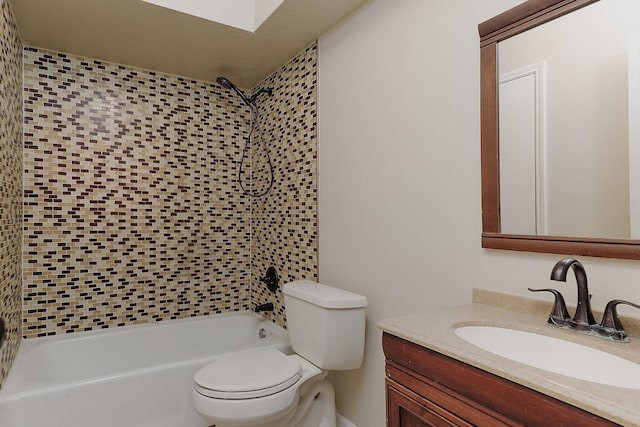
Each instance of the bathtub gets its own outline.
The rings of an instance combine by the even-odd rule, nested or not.
[[[286,331],[250,312],[241,312],[67,335],[23,340],[15,361],[0,393],[0,427],[88,427],[207,427],[207,423],[200,419],[191,404],[193,374],[203,366],[221,355],[258,348],[274,347],[290,354],[289,340]]]

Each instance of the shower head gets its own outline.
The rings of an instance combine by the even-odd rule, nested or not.
[[[221,76],[217,78],[217,83],[224,88],[235,91],[247,105],[251,106],[253,104],[252,100],[249,100],[238,87],[229,80],[226,78]]]
[[[221,76],[222,77],[218,77],[217,80],[218,84],[225,88],[230,89],[237,89],[237,87],[230,81],[226,78]]]

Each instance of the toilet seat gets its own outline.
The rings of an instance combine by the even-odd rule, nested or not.
[[[275,394],[287,389],[295,384],[302,378],[303,370],[298,358],[286,355],[275,349],[268,349],[224,356],[215,360],[196,373],[194,377],[196,391],[204,396],[217,399],[239,400],[244,399],[253,399]]]
[[[240,353],[234,353],[214,360],[195,374],[192,401],[196,412],[211,424],[223,426],[250,427],[282,427],[295,415],[300,398],[300,392],[306,385],[325,377],[326,373],[297,354],[287,355],[275,349],[255,349]]]

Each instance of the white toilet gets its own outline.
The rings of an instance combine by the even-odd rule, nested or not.
[[[328,370],[347,370],[360,368],[363,358],[366,297],[318,283],[302,280],[286,284],[283,288],[288,328],[293,355],[287,355],[275,349],[249,351],[225,356],[210,363],[195,374],[194,379],[193,404],[197,412],[206,420],[217,427],[335,427],[336,419],[333,385],[325,378]]]

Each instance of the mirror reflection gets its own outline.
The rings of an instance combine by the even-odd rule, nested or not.
[[[539,235],[620,238],[640,238],[640,130],[637,122],[640,115],[640,30],[634,18],[639,17],[637,0],[603,0],[498,43],[500,163],[500,217],[501,233]]]

